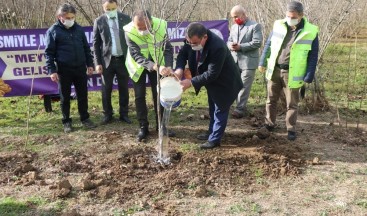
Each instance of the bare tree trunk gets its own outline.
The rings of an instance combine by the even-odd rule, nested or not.
[[[90,17],[86,12],[81,5],[78,0],[73,0],[77,6],[79,10],[84,16],[84,17],[87,21],[89,25],[93,25],[93,19],[90,18]]]
[[[92,0],[88,0],[89,5],[92,10],[94,16],[92,17],[97,17],[99,14],[96,10],[93,4],[92,5]]]

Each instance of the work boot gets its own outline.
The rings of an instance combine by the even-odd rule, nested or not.
[[[141,126],[140,129],[139,134],[138,132],[137,138],[138,142],[140,142],[148,136],[149,132],[148,127],[146,126]]]
[[[72,132],[73,128],[72,130],[72,126],[71,122],[67,122],[63,124],[64,129],[64,133],[68,133]]]

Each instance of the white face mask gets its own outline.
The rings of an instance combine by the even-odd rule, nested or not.
[[[190,47],[195,51],[199,51],[203,49],[202,45],[200,44],[196,46],[194,46]]]
[[[139,34],[143,36],[150,34],[149,30],[145,30],[143,31],[139,31]]]
[[[299,22],[299,20],[297,19],[292,19],[288,17],[286,17],[286,21],[289,26],[296,26]]]
[[[63,23],[63,25],[67,28],[69,28],[73,26],[75,22],[75,19],[70,19],[72,20],[65,19]]]
[[[110,18],[114,18],[117,17],[117,9],[109,11],[106,11],[106,15]]]

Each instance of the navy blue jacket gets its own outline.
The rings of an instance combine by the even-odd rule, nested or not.
[[[47,31],[46,36],[46,45],[45,49],[46,65],[48,69],[49,74],[53,73],[58,72],[56,65],[56,63],[58,67],[79,67],[83,66],[94,67],[93,62],[93,57],[91,53],[91,50],[86,38],[85,33],[82,27],[76,23],[69,29],[65,28],[63,24],[59,21],[58,21],[50,27]]]
[[[303,80],[307,83],[311,83],[313,81],[316,69],[318,59],[319,47],[319,43],[318,36],[315,36],[317,37],[313,40],[311,49],[309,53],[308,52],[307,67],[305,76]],[[271,43],[271,39],[273,32],[271,32],[266,42],[260,59],[259,66],[267,67],[266,66],[266,58],[268,58],[270,51]],[[297,35],[302,30],[302,26],[301,28],[296,31],[298,31]]]
[[[208,30],[207,34],[208,38],[204,46],[199,63],[196,63],[196,55],[197,51],[192,50],[191,46],[185,43],[185,45],[181,48],[177,57],[176,68],[184,69],[187,61],[193,77],[192,80],[192,84],[197,94],[198,94],[202,86],[205,86],[208,94],[213,100],[216,105],[221,109],[226,109],[230,107],[236,98],[243,85],[240,75],[240,70],[238,66],[235,62],[225,42],[215,34]]]

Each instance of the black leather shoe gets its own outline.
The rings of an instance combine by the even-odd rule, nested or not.
[[[133,122],[127,117],[129,116],[120,116],[119,120],[122,122],[127,122],[125,123],[130,124]]]
[[[69,133],[73,131],[72,125],[71,122],[67,122],[63,124],[64,128],[64,132],[67,133]]]
[[[215,143],[208,141],[200,145],[200,148],[203,149],[212,149],[220,146],[220,143]]]
[[[244,117],[244,114],[242,113],[236,112],[238,111],[233,111],[231,114],[234,119],[239,119]]]
[[[264,127],[269,131],[273,131],[275,127],[267,124],[264,124]]]
[[[148,136],[149,132],[148,127],[142,126],[140,129],[140,130],[137,137],[138,141],[140,142]]]
[[[210,134],[207,130],[207,132],[197,135],[196,139],[197,138],[199,140],[204,140],[202,141],[208,140]]]
[[[168,130],[168,137],[176,137],[176,133],[174,131],[170,130]],[[164,126],[163,130],[163,134],[166,134],[166,130],[167,130]],[[156,130],[158,133],[159,129],[158,131],[158,126],[156,126]]]
[[[176,137],[176,133],[174,131],[170,130],[168,130],[168,137]]]
[[[82,122],[83,127],[87,128],[88,129],[96,128],[97,127],[89,118],[83,121]]]
[[[296,132],[292,131],[288,131],[288,140],[293,141],[296,139]]]
[[[175,132],[171,130],[167,130],[166,128],[163,128],[163,134],[166,134],[166,131],[168,131],[168,137],[175,137],[176,135],[176,133]]]
[[[104,125],[111,123],[113,121],[113,117],[111,116],[104,116],[102,120],[101,124]]]

